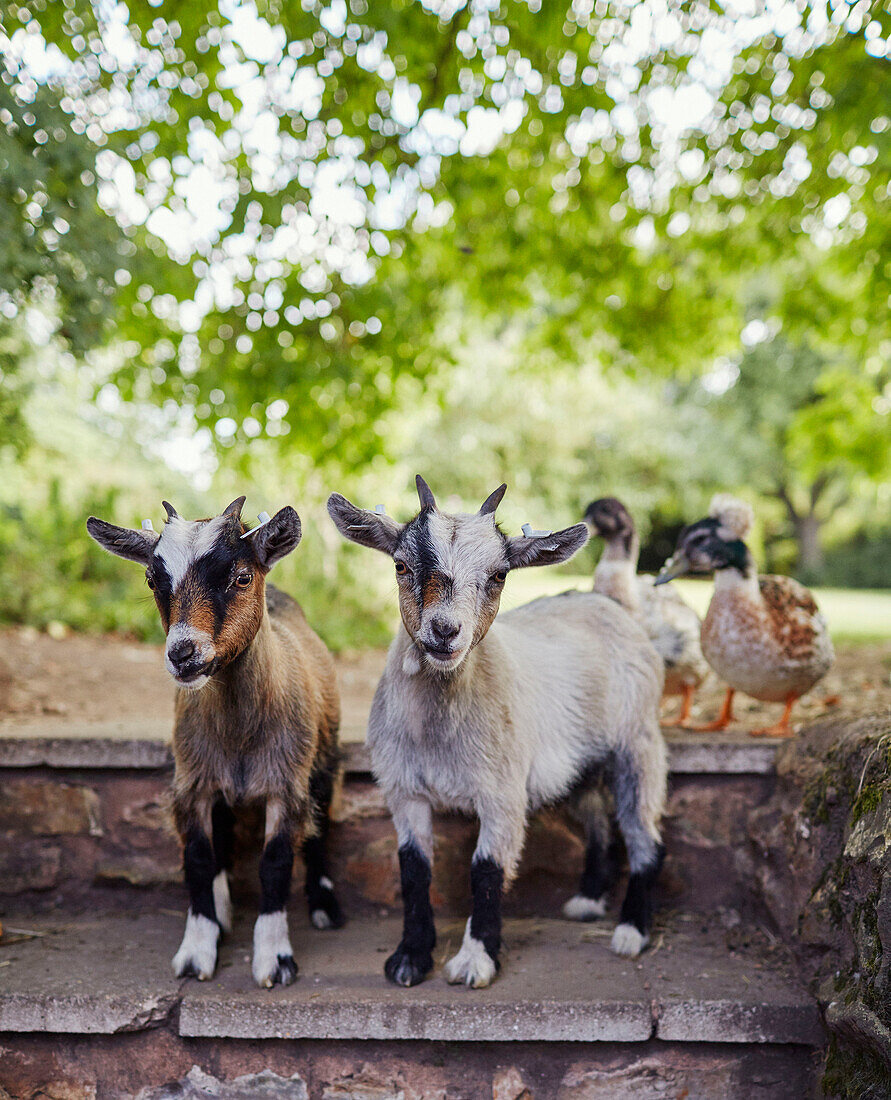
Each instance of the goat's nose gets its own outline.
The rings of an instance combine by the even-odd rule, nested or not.
[[[172,664],[178,666],[185,663],[195,656],[196,650],[196,646],[193,641],[186,639],[178,642],[168,649],[168,656]]]
[[[451,621],[437,617],[432,619],[430,624],[433,635],[440,644],[444,644],[453,640],[460,632],[460,625],[456,625]]]

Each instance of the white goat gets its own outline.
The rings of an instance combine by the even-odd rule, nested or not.
[[[507,538],[493,518],[506,486],[494,491],[475,515],[440,513],[428,485],[417,477],[421,514],[405,525],[377,512],[359,509],[337,493],[329,497],[328,512],[345,538],[387,553],[394,558],[403,626],[393,643],[369,718],[368,740],[374,772],[385,793],[398,835],[404,918],[403,938],[384,971],[396,984],[415,985],[431,971],[435,932],[429,897],[433,843],[431,815],[434,809],[469,811],[480,817],[480,831],[471,869],[473,908],[459,953],[446,964],[446,979],[476,987],[489,985],[499,966],[502,890],[515,877],[529,812],[574,794],[587,821],[588,849],[579,893],[563,909],[570,919],[591,919],[604,914],[607,882],[602,841],[587,794],[605,772],[614,792],[618,822],[627,847],[631,876],[612,946],[617,953],[635,957],[648,942],[652,888],[663,858],[659,827],[666,789],[666,754],[657,719],[664,667],[644,632],[618,604],[595,593],[572,593],[535,601],[495,619],[508,571],[567,560],[589,537],[584,523],[553,533]]]

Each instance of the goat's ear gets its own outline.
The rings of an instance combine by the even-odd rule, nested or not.
[[[278,561],[296,548],[302,536],[302,528],[300,519],[294,508],[287,506],[278,511],[271,519],[256,530],[256,534],[249,535],[258,564],[267,571]]]
[[[557,564],[569,559],[588,541],[589,533],[585,524],[581,523],[549,535],[525,537],[519,536],[508,539],[507,546],[508,559],[512,569]]]
[[[160,535],[156,532],[147,530],[137,530],[119,527],[91,516],[86,523],[88,534],[103,548],[114,555],[145,565],[149,563]]]
[[[346,539],[391,555],[396,548],[403,526],[385,514],[357,508],[339,493],[333,493],[329,498],[327,506],[330,517],[340,532]]]

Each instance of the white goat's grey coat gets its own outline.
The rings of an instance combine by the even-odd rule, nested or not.
[[[395,561],[403,626],[393,644],[372,707],[367,734],[373,770],[384,791],[398,833],[405,914],[404,938],[384,969],[399,984],[413,985],[432,969],[433,919],[429,896],[433,809],[458,810],[479,815],[480,834],[470,874],[475,907],[460,952],[446,965],[446,978],[481,987],[492,981],[499,962],[501,888],[515,877],[529,812],[575,793],[581,801],[603,771],[611,778],[619,824],[627,844],[632,876],[612,947],[621,954],[637,954],[646,943],[650,914],[650,892],[662,858],[659,829],[666,788],[666,754],[657,719],[664,667],[641,627],[617,604],[595,593],[574,593],[538,601],[495,618],[509,570],[564,561],[585,543],[588,530],[581,524],[553,534],[508,538],[493,522],[505,486],[494,492],[475,516],[439,513],[429,487],[418,477],[421,512],[409,525],[357,508],[335,493],[328,510],[346,538],[391,554]],[[589,850],[580,895],[564,911],[576,920],[603,913],[605,885],[597,839],[588,828]]]
[[[411,831],[411,815],[403,815],[403,807],[418,799],[441,811],[451,809],[481,815],[479,854],[493,856],[503,868],[508,881],[514,876],[523,843],[527,813],[567,797],[593,765],[615,763],[622,769],[630,764],[639,784],[639,820],[629,824],[641,834],[629,847],[633,871],[651,861],[660,838],[658,828],[665,797],[666,751],[658,725],[658,704],[662,687],[662,664],[643,631],[617,604],[599,594],[573,592],[531,603],[500,615],[457,673],[440,673],[423,666],[417,674],[406,673],[403,666],[414,644],[403,627],[392,645],[369,717],[368,742],[374,773],[384,791],[399,828]],[[426,850],[430,839],[417,837]]]

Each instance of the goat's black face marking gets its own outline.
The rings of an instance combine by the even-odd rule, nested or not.
[[[431,510],[423,509],[415,520],[405,526],[401,532],[395,553],[402,552],[400,559],[410,574],[415,597],[420,603],[433,575],[439,568],[438,558],[431,535],[430,524]]]

